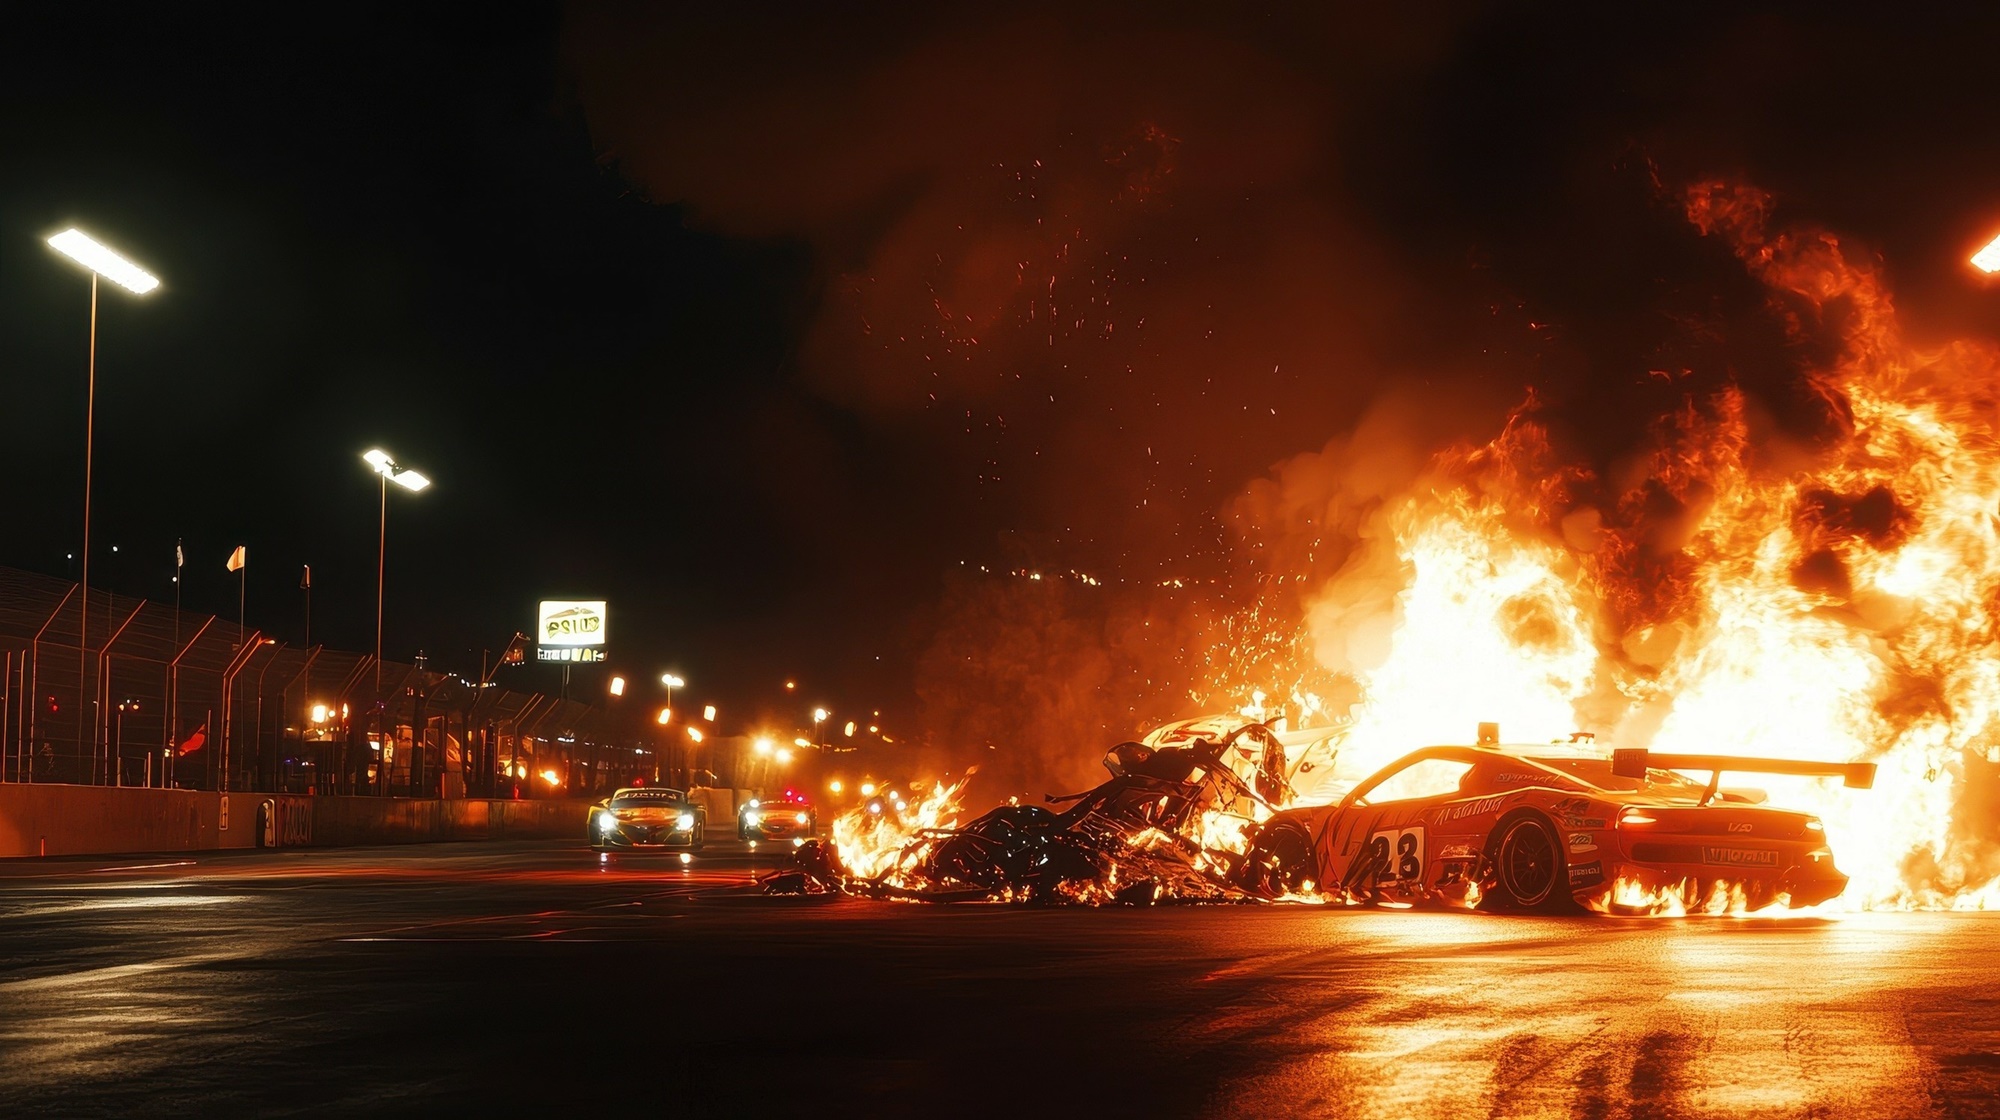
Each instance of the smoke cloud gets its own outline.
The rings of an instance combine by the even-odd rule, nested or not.
[[[1852,423],[1821,379],[1844,339],[1838,322],[1801,332],[1798,303],[1744,268],[1735,242],[1689,220],[1681,185],[1744,169],[1835,219],[1915,262],[1958,248],[1932,217],[1884,218],[1876,181],[1828,172],[1863,159],[1886,180],[1977,158],[1921,120],[1923,97],[1897,88],[1827,89],[1839,42],[1884,43],[1881,33],[1755,12],[1634,30],[1497,7],[1418,21],[1329,11],[1249,16],[1226,10],[1112,6],[1089,15],[1031,5],[1000,15],[772,7],[694,12],[584,3],[566,16],[564,58],[603,160],[694,224],[744,238],[805,241],[819,263],[814,306],[799,332],[795,380],[823,406],[825,491],[849,503],[829,518],[861,525],[838,549],[855,568],[952,573],[943,589],[896,587],[922,719],[935,739],[1011,787],[1085,781],[1103,748],[1165,718],[1245,704],[1253,693],[1321,719],[1346,715],[1385,664],[1412,566],[1398,546],[1414,501],[1462,493],[1520,546],[1488,564],[1547,563],[1569,590],[1532,581],[1498,599],[1506,636],[1567,665],[1578,640],[1593,660],[1575,716],[1649,736],[1665,716],[1619,691],[1620,679],[1657,677],[1683,653],[1700,572],[1688,548],[1730,470],[1766,478],[1811,465]],[[1910,531],[1895,500],[1830,486],[1807,503],[1814,540],[1797,581],[1836,591],[1854,575],[1832,559],[1856,539],[1884,548]],[[1927,43],[1906,61],[1983,104],[1963,49]],[[1978,313],[1939,296],[1913,321],[1926,330],[1961,329]],[[1579,640],[1570,611],[1578,597],[1594,602]]]

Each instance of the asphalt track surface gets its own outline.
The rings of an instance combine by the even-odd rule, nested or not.
[[[1886,914],[1799,920],[1536,918],[1295,906],[1058,910],[761,897],[740,845],[714,846],[690,869],[653,857],[599,862],[578,844],[488,844],[0,863],[0,1115],[732,1116],[1931,1117],[2000,1116],[2000,922],[1988,915]]]

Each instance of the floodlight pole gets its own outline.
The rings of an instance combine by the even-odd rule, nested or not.
[[[390,775],[389,750],[381,735],[384,710],[384,699],[382,695],[382,660],[384,604],[384,588],[386,564],[386,512],[388,475],[386,471],[377,470],[381,487],[378,543],[378,576],[377,621],[375,652],[374,720],[378,753],[378,780],[382,783],[377,795],[385,795]]]
[[[93,784],[98,783],[97,762],[98,741],[95,720],[90,718],[83,701],[88,669],[88,584],[90,516],[94,444],[95,354],[96,345],[99,275],[107,276],[136,295],[142,295],[159,287],[158,279],[78,229],[71,228],[48,238],[47,245],[87,270],[91,276],[90,324],[88,337],[85,470],[81,563],[79,577],[80,620],[78,637],[79,661],[78,724],[77,742],[80,753],[84,746],[86,721],[92,726],[88,736]],[[91,708],[96,708],[97,697],[92,695]]]
[[[98,276],[94,269],[91,274],[87,388],[85,476],[80,581],[78,732],[78,748],[82,749],[87,706],[83,703],[87,660],[88,576],[90,549],[90,522],[94,429],[95,349],[97,328]],[[97,748],[94,732],[95,724],[93,719],[90,751],[94,772],[96,768]]]

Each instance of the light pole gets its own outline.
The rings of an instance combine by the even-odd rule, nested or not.
[[[419,492],[432,484],[428,477],[416,471],[400,468],[388,453],[378,448],[366,452],[361,456],[380,477],[381,495],[378,547],[378,581],[377,626],[375,653],[375,694],[374,713],[375,737],[379,753],[378,774],[381,795],[386,795],[389,778],[390,750],[382,740],[381,725],[384,704],[381,689],[382,647],[384,590],[386,561],[386,520],[388,484],[392,481],[412,492]]]
[[[87,661],[87,642],[89,542],[94,433],[95,363],[98,277],[106,277],[135,295],[144,295],[158,288],[160,281],[150,273],[78,229],[70,228],[48,238],[46,243],[91,273],[87,382],[85,469],[82,542],[79,588],[80,623],[79,638],[78,748],[82,748],[89,704],[83,694]],[[90,747],[93,759],[96,753],[94,721],[90,721],[93,728]]]
[[[114,723],[113,743],[111,750],[114,760],[114,785],[122,786],[122,721],[127,711],[136,712],[141,706],[137,699],[128,698],[117,705],[117,716]],[[148,785],[150,785],[150,776],[148,776]]]
[[[661,681],[666,690],[667,696],[667,712],[671,711],[673,700],[673,689],[686,686],[685,680],[676,674],[670,672],[662,674]],[[689,758],[692,754],[692,748],[689,748]],[[671,773],[672,766],[670,759],[669,769]],[[661,723],[668,722],[662,718]],[[667,749],[672,750],[671,745]]]

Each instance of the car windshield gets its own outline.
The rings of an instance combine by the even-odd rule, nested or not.
[[[611,800],[609,804],[611,808],[632,808],[678,804],[685,801],[685,794],[679,790],[660,788],[658,789],[636,789],[619,791]]]

